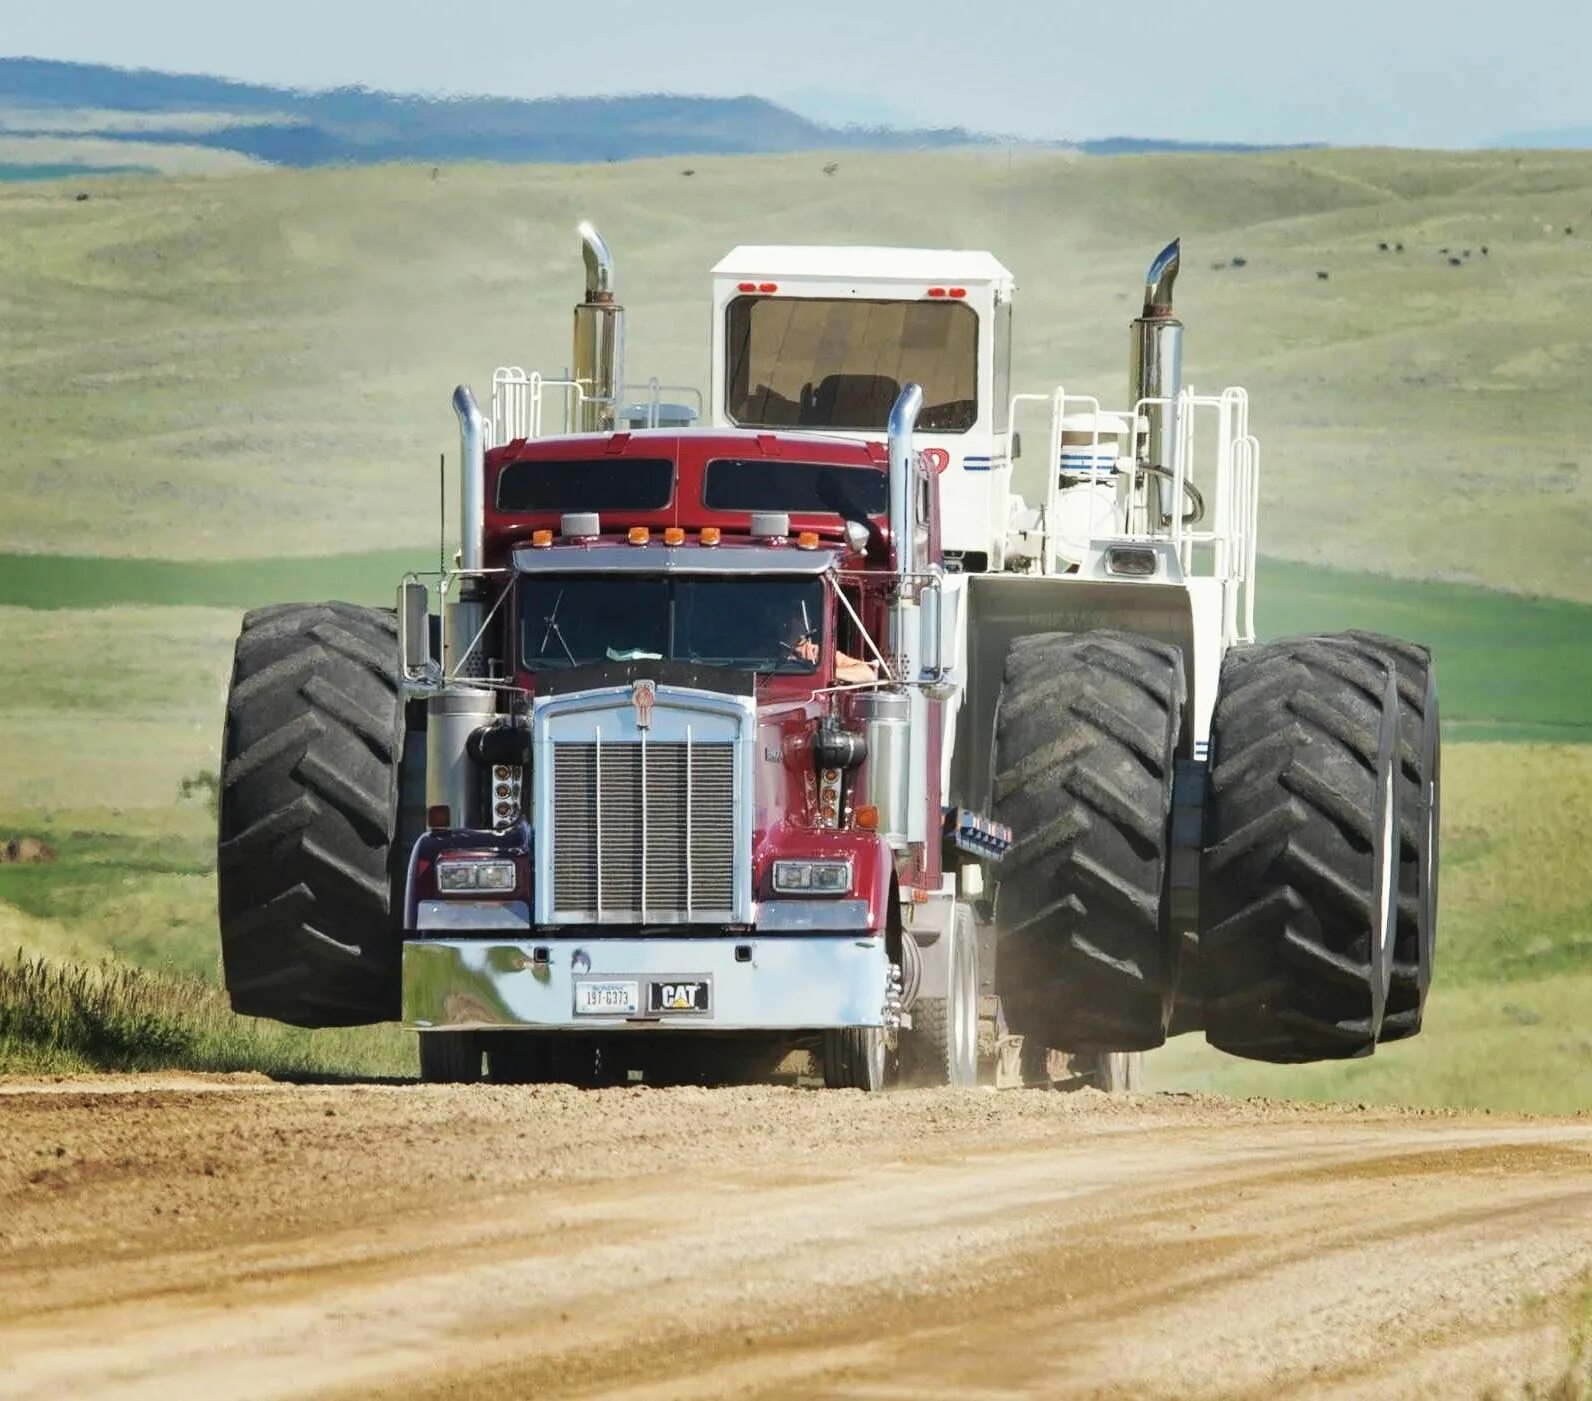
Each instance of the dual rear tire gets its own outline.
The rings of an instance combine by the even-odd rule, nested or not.
[[[1212,725],[1207,841],[1202,870],[1199,960],[1207,1041],[1221,1050],[1251,1059],[1285,1063],[1364,1056],[1373,1052],[1389,1013],[1396,953],[1404,774],[1400,759],[1399,701],[1394,672],[1385,656],[1332,637],[1289,639],[1228,654]]]

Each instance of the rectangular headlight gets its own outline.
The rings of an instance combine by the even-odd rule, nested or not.
[[[776,892],[786,894],[842,895],[850,892],[852,885],[852,863],[848,860],[782,860],[774,862],[773,887]]]
[[[482,891],[508,892],[513,890],[517,883],[516,865],[513,861],[491,860],[456,860],[439,860],[436,870],[438,890],[443,893]]]

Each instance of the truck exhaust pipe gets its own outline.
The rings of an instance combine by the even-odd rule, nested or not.
[[[1172,292],[1180,264],[1180,240],[1174,239],[1152,261],[1147,272],[1142,314],[1131,323],[1130,388],[1134,403],[1144,399],[1167,399],[1168,403],[1146,405],[1143,411],[1148,422],[1147,432],[1139,442],[1138,463],[1169,469],[1177,428],[1176,398],[1180,390],[1183,325],[1173,314]]]
[[[574,308],[572,373],[583,389],[576,422],[581,432],[611,431],[615,426],[623,384],[625,309],[614,300],[614,261],[607,243],[591,224],[583,220],[577,229],[582,239],[586,286],[583,301]]]
[[[919,384],[909,383],[901,389],[889,415],[887,426],[887,438],[889,465],[889,518],[892,541],[895,548],[898,579],[904,593],[909,585],[909,576],[919,572],[915,515],[915,477],[913,451],[913,437],[925,396]]]
[[[482,557],[484,526],[484,461],[485,441],[484,422],[476,399],[468,386],[460,385],[455,390],[452,403],[459,421],[461,478],[460,493],[461,515],[460,542],[460,567],[468,572],[482,569]]]

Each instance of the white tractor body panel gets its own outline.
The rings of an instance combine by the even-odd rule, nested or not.
[[[748,425],[735,418],[729,399],[730,354],[728,314],[733,302],[746,297],[903,302],[958,302],[977,316],[976,416],[967,431],[941,432],[922,427],[913,437],[917,449],[928,454],[940,480],[943,549],[951,553],[982,553],[998,566],[1006,535],[1010,476],[1009,371],[1009,314],[1015,284],[1012,274],[991,254],[980,251],[865,247],[743,246],[734,249],[713,268],[712,353],[709,417],[714,427],[814,427],[821,431],[838,431],[821,424]],[[883,439],[884,423],[873,429],[847,430],[847,436]],[[844,372],[844,346],[832,370]]]

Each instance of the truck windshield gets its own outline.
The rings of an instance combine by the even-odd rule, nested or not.
[[[918,428],[928,432],[962,433],[972,429],[977,417],[977,313],[964,302],[746,296],[734,299],[727,308],[726,401],[730,417],[740,426],[803,427],[882,432],[901,386],[916,381],[926,397]]]
[[[625,573],[594,576],[567,575],[525,576],[518,587],[522,661],[528,670],[537,671],[615,662],[664,659],[766,673],[813,674],[823,641],[823,582],[816,578],[663,578]]]

